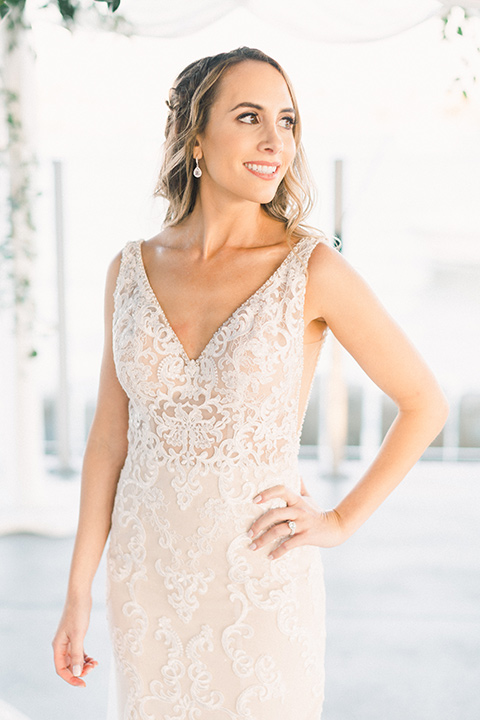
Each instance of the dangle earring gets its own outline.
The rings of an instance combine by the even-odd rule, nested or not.
[[[195,158],[196,166],[193,171],[193,175],[197,178],[200,178],[202,174],[202,171],[198,163],[198,158]]]

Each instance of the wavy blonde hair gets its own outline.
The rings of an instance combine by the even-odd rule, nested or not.
[[[284,223],[288,242],[291,247],[290,238],[297,237],[314,236],[326,240],[326,236],[318,230],[305,224],[304,220],[314,205],[316,194],[315,188],[301,141],[301,124],[297,101],[291,82],[283,69],[274,59],[257,49],[246,47],[240,47],[232,51],[202,58],[188,65],[178,76],[169,92],[169,98],[166,102],[169,109],[166,124],[162,163],[157,183],[153,195],[165,198],[169,203],[163,227],[176,226],[191,213],[195,205],[199,184],[193,175],[194,163],[193,152],[197,135],[203,133],[208,122],[210,109],[217,96],[221,78],[229,68],[241,62],[252,60],[269,63],[282,75],[290,93],[296,117],[293,133],[296,145],[296,154],[279,186],[273,200],[261,206],[266,214]]]

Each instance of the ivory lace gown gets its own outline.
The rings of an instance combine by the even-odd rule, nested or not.
[[[303,237],[264,284],[220,326],[196,360],[189,359],[164,314],[149,283],[142,260],[141,241],[128,242],[124,249],[115,291],[113,346],[117,376],[129,398],[128,452],[117,487],[107,561],[107,603],[115,657],[118,715],[121,720],[319,720],[323,701],[324,593],[320,548],[310,545],[292,549],[276,561],[266,558],[278,541],[253,552],[248,547],[251,541],[246,534],[254,520],[270,508],[286,506],[280,498],[258,505],[251,501],[260,490],[280,483],[299,493],[298,449],[305,410],[299,423],[300,389],[310,397],[311,377],[305,391],[303,346],[306,263],[318,239]]]

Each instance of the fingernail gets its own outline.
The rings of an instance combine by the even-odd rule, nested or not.
[[[72,669],[72,673],[75,677],[79,677],[81,674],[82,670],[82,666],[80,665],[74,665]]]
[[[252,530],[250,530],[249,532],[248,530],[247,537],[251,538],[252,537],[253,537],[254,534]]]
[[[256,543],[251,543],[249,547],[250,550],[255,550],[257,547]]]
[[[257,496],[253,498],[253,502],[257,503],[261,502],[262,498],[262,496],[261,495],[257,495]]]

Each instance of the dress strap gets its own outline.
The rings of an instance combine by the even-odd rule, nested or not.
[[[118,302],[119,296],[127,290],[130,290],[132,285],[136,284],[135,278],[136,276],[136,247],[142,240],[134,240],[132,241],[128,241],[122,250],[120,265],[115,287],[114,296]]]
[[[307,275],[309,259],[313,250],[318,244],[323,243],[328,244],[328,240],[321,237],[311,236],[303,238],[297,242],[293,254],[297,261],[294,265],[295,269],[295,273],[303,271],[303,275]]]

